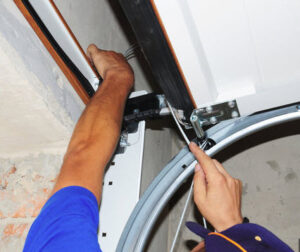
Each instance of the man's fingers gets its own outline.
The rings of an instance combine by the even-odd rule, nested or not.
[[[213,181],[215,177],[220,175],[220,174],[214,163],[211,158],[207,155],[206,156],[205,152],[200,149],[195,143],[191,142],[189,146],[189,147],[191,151],[194,155],[202,168],[205,174],[206,178],[208,182],[209,183]]]
[[[194,201],[197,202],[202,201],[204,198],[206,194],[206,180],[204,172],[199,163],[197,163],[195,167],[194,182]]]
[[[90,45],[89,45],[87,49],[87,53],[88,57],[93,65],[94,65],[101,76],[103,77],[104,71],[102,70],[106,68],[105,67],[101,66],[104,62],[105,64],[105,59],[104,55],[106,51],[104,50],[99,49],[96,45],[92,44]]]
[[[219,172],[223,174],[226,178],[231,178],[230,174],[226,171],[222,164],[217,161],[218,160],[213,159],[212,161],[213,161],[215,165]]]
[[[87,50],[87,54],[88,58],[92,61],[92,55],[94,55],[98,50],[97,46],[93,44],[92,44],[88,46]]]
[[[237,196],[239,204],[240,209],[241,207],[241,202],[242,198],[241,200],[242,190],[242,184],[241,180],[237,179],[236,179],[238,186],[237,184],[238,189],[237,192]]]
[[[87,51],[88,56],[91,57],[97,53],[102,51],[104,51],[100,49],[94,44],[92,44],[88,46]]]

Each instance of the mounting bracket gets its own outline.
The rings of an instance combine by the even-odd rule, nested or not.
[[[215,125],[219,122],[230,119],[234,119],[235,118],[240,117],[239,108],[238,110],[237,104],[235,100],[231,100],[231,101],[204,107],[193,110],[193,111],[190,117],[190,121],[196,134],[199,139],[203,139],[205,136],[205,131],[203,130],[203,126]]]

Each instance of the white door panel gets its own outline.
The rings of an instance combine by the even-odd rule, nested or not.
[[[185,76],[193,97],[198,107],[209,105],[236,99],[241,115],[250,114],[257,111],[299,101],[300,83],[300,1],[292,0],[230,0],[226,1],[220,0],[153,0],[161,19]]]

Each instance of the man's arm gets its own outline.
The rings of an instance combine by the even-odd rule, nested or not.
[[[92,251],[102,252],[98,243],[97,233],[99,222],[99,213],[98,208],[100,200],[104,170],[114,151],[119,138],[120,130],[125,102],[133,83],[133,72],[121,54],[99,50],[96,46],[92,45],[88,49],[88,53],[93,63],[102,77],[103,82],[81,116],[76,126],[66,153],[63,164],[51,197],[46,203],[32,225],[26,239],[23,251]]]
[[[84,187],[91,191],[96,197],[99,205],[102,186],[102,181],[105,168],[110,159],[118,141],[124,108],[127,97],[133,85],[134,79],[132,70],[121,54],[109,51],[103,51],[99,49],[94,45],[88,46],[88,54],[93,63],[104,80],[99,88],[81,116],[74,131],[66,153],[62,167],[55,186],[53,190],[53,194],[62,188],[69,186],[79,186]]]

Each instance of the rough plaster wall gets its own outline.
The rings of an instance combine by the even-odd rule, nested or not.
[[[2,0],[0,4],[0,123],[0,251],[21,251],[29,227],[47,198],[52,188],[60,167],[64,152],[74,125],[84,106],[71,87],[52,58],[46,50],[12,1]]]
[[[300,155],[300,121],[296,121],[287,124],[271,128],[246,138],[235,144],[215,157],[220,160],[231,175],[242,180],[243,184],[243,192],[242,209],[243,215],[248,217],[251,222],[260,224],[273,232],[296,251],[300,250],[298,246],[300,223]],[[187,182],[174,198],[170,208],[169,221],[169,249],[173,239],[181,212],[183,208],[189,186]],[[188,251],[201,239],[190,232],[187,228],[183,228],[181,234],[176,250],[181,252]],[[195,205],[191,202],[188,209],[187,220],[195,220],[201,223],[201,217],[196,209]],[[177,151],[181,144],[179,140],[173,147],[173,153]]]
[[[38,82],[35,75],[28,71],[24,65],[18,54],[8,43],[0,33],[0,42],[1,46],[0,51],[1,57],[0,61],[1,75],[0,74],[1,90],[0,97],[1,101],[0,118],[1,116],[0,133],[0,141],[1,139],[0,152],[1,156],[11,157],[22,153],[37,152],[41,151],[41,148],[51,148],[64,147],[70,133],[68,129],[70,126],[70,122],[66,121],[66,125],[62,124],[49,109],[42,96],[35,89],[34,82]],[[34,125],[35,130],[32,129]]]
[[[1,68],[1,91],[0,95],[1,103],[1,131],[0,135],[1,139],[7,145],[1,145],[0,152],[2,156],[10,152],[14,152],[14,155],[20,152],[25,151],[29,152],[47,148],[57,147],[58,143],[62,141],[61,147],[67,141],[74,124],[83,109],[83,105],[68,83],[58,67],[43,46],[16,7],[11,1],[2,1],[0,4],[0,30],[1,56],[0,60]]]
[[[53,187],[62,159],[62,153],[58,154],[41,153],[39,154],[28,154],[27,156],[10,158],[0,158],[0,169],[1,173],[0,178],[0,216],[1,220],[0,225],[0,232],[1,236],[0,245],[0,251],[22,251],[23,245],[28,231],[32,223],[47,199],[50,192]]]
[[[71,124],[78,119],[83,108],[83,104],[58,67],[48,52],[42,44],[23,16],[12,1],[0,0],[0,20],[1,24],[0,29],[2,36],[6,39],[8,44],[16,51],[17,58],[10,59],[15,63],[16,68],[32,85],[43,98],[46,104],[51,104],[48,109],[65,125],[69,124],[66,122],[71,118]],[[20,66],[17,65],[22,62]],[[62,110],[58,108],[65,108]]]

